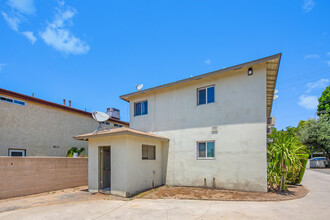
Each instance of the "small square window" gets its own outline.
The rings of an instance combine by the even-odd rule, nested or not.
[[[142,160],[155,160],[156,158],[156,148],[155,146],[147,145],[142,145]]]
[[[209,141],[207,142],[198,142],[198,159],[213,159],[215,154],[215,142],[213,141]]]
[[[214,86],[208,86],[210,87],[199,88],[197,94],[197,104],[200,105],[211,103],[215,102],[214,101]]]
[[[8,154],[9,156],[16,157],[25,157],[26,155],[26,150],[24,149],[9,149]]]
[[[148,114],[148,101],[141,101],[143,102],[138,102],[134,103],[134,116],[144,115]]]

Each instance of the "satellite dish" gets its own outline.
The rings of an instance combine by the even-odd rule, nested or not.
[[[276,94],[280,91],[276,90],[275,89],[274,94]]]
[[[273,100],[276,100],[278,97],[278,95],[274,95]]]
[[[93,117],[96,121],[101,122],[107,121],[110,117],[109,115],[102,112],[94,111],[92,114]]]
[[[136,85],[137,90],[139,91],[143,88],[143,84],[139,84],[141,85]]]

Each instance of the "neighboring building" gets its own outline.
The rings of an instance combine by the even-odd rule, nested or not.
[[[107,132],[77,136],[76,139],[89,141],[89,190],[94,191],[111,186],[111,193],[119,195],[130,195],[157,185],[165,184],[177,186],[186,186],[207,187],[236,190],[267,192],[267,138],[268,118],[271,114],[275,86],[277,77],[281,54],[271,56],[171,83],[121,96],[120,98],[130,103],[130,131],[125,131],[114,129]],[[101,176],[104,162],[111,164],[111,172],[107,177]],[[145,139],[133,140],[132,132],[142,132]],[[148,135],[159,135],[160,141],[154,144]],[[103,146],[108,146],[107,150],[109,154],[106,158],[101,157]],[[131,177],[128,172],[118,172],[122,168],[139,174]],[[109,178],[106,187],[101,183],[103,178]],[[121,187],[117,186],[117,181],[122,181]],[[159,180],[157,174],[161,174],[161,182],[154,179]],[[143,158],[152,158],[153,163]],[[144,170],[145,165],[148,169]]]
[[[70,107],[71,106],[62,105],[33,97],[2,89],[0,89],[0,156],[66,156],[67,151],[72,147],[84,147],[87,155],[87,144],[79,141],[73,140],[72,137],[78,134],[94,131],[98,126],[98,122],[93,119],[91,113]],[[128,126],[128,123],[111,117],[106,123],[111,127]]]

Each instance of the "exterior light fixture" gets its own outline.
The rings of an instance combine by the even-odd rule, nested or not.
[[[253,74],[253,68],[248,68],[248,76],[254,75]]]

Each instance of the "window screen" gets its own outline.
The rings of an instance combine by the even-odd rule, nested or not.
[[[155,156],[156,151],[155,153],[156,148],[155,146],[147,145],[142,145],[142,160],[155,160],[155,159],[156,154]]]

